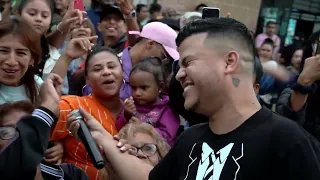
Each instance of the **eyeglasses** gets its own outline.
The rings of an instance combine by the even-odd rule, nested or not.
[[[5,140],[9,140],[15,137],[17,133],[16,129],[15,128],[15,127],[8,126],[6,127],[0,127],[0,139]]]
[[[138,147],[132,146],[131,149],[133,151],[134,155],[137,155],[140,149],[142,152],[142,153],[148,157],[152,156],[156,153],[158,149],[156,145],[151,143],[147,143],[145,144],[141,147]]]

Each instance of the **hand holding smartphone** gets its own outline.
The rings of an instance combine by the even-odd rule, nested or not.
[[[82,11],[86,10],[84,8],[84,4],[83,0],[74,0],[74,9],[78,9],[78,10]]]

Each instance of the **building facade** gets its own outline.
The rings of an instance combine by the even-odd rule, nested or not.
[[[248,26],[250,30],[255,31],[257,25],[257,21],[259,14],[261,0],[157,0],[157,3],[161,4],[164,8],[168,7],[173,8],[177,11],[181,13],[194,10],[197,5],[203,3],[209,6],[216,7],[220,8],[222,16],[229,12],[231,13],[233,18],[238,20],[242,22]],[[135,5],[139,3],[145,4],[150,4],[154,2],[154,0],[133,0]],[[90,3],[90,0],[84,0],[87,8]]]
[[[282,39],[285,46],[293,43],[295,39],[305,40],[309,38],[311,34],[319,30],[320,28],[320,0],[262,0],[261,5],[261,9],[257,28],[257,32],[262,32],[265,24],[269,21],[275,21],[278,25],[278,34]]]
[[[194,10],[196,6],[202,3],[203,3],[209,6],[214,7],[220,8],[221,12],[220,11],[221,16],[223,16],[230,12],[233,18],[242,22],[248,26],[250,30],[255,31],[257,24],[261,2],[261,0],[158,0],[158,3],[162,5],[164,7],[173,7],[179,12],[183,12],[190,11]]]

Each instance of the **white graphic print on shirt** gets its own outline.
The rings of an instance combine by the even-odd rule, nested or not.
[[[233,146],[234,148],[234,143],[230,143],[216,152],[206,143],[202,143],[202,151],[201,156],[197,156],[196,158],[191,157],[196,144],[194,145],[189,157],[192,161],[189,165],[187,174],[184,180],[190,179],[188,177],[189,171],[191,166],[194,166],[193,163],[199,161],[198,168],[197,166],[197,171],[196,180],[219,180],[223,169],[229,156],[230,156],[229,161],[231,160],[236,166],[234,174],[234,180],[237,178],[237,175],[240,169],[240,165],[237,161],[241,159],[243,156],[243,144],[241,144],[241,155],[238,157],[234,157],[231,153]]]

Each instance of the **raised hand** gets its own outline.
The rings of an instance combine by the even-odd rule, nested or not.
[[[302,79],[302,82],[306,83],[306,85],[310,85],[315,82],[315,81],[320,80],[320,55],[317,55],[306,59],[304,65],[303,70],[299,77],[299,79]]]
[[[74,9],[74,0],[70,0],[68,9],[61,22],[58,26],[57,28],[61,33],[65,33],[64,34],[69,32],[72,25],[75,24],[82,24],[84,17],[86,13],[85,11],[81,11],[77,9]]]
[[[124,101],[124,106],[125,110],[124,112],[125,116],[127,119],[127,120],[131,119],[131,117],[136,115],[137,112],[136,107],[134,103],[134,101],[132,97],[129,98]]]
[[[46,108],[52,112],[58,117],[59,117],[59,106],[60,98],[63,88],[63,80],[59,75],[51,73],[48,77],[44,82],[41,87],[39,95],[39,105]]]
[[[124,15],[127,16],[131,13],[132,10],[134,10],[133,4],[133,0],[115,0],[116,3],[119,7]]]
[[[94,45],[94,43],[93,42],[99,37],[97,36],[90,36],[92,37],[76,38],[72,39],[69,43],[64,53],[66,56],[72,59],[76,59],[88,53],[88,51],[90,51]]]

